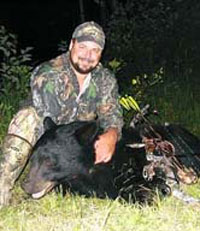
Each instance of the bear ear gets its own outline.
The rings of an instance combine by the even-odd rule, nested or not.
[[[96,137],[99,130],[99,123],[96,121],[90,121],[92,122],[88,122],[84,123],[82,127],[77,130],[76,129],[75,135],[78,141],[81,145],[87,145],[92,143]]]
[[[56,125],[53,120],[49,117],[45,117],[43,122],[44,130],[46,131],[54,127],[56,127]]]

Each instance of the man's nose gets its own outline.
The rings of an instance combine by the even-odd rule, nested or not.
[[[92,55],[92,52],[90,50],[86,50],[85,54],[85,58],[88,59],[90,59]]]

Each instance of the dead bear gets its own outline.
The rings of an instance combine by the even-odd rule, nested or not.
[[[87,196],[94,194],[99,197],[105,197],[116,198],[117,194],[113,182],[111,169],[108,164],[101,165],[101,164],[94,166],[93,143],[99,131],[99,127],[98,122],[94,121],[88,122],[74,122],[67,125],[56,125],[48,116],[44,121],[45,132],[38,141],[34,147],[30,161],[30,170],[25,180],[22,185],[23,189],[34,198],[40,198],[57,186],[61,184],[80,194],[83,194]]]
[[[135,129],[124,129],[122,138],[117,146],[115,155],[110,163],[94,165],[94,154],[93,149],[94,143],[100,132],[98,121],[82,122],[75,122],[65,125],[56,125],[48,116],[44,121],[45,132],[38,141],[34,147],[30,161],[30,169],[22,185],[24,191],[36,199],[41,198],[58,185],[63,185],[63,187],[72,192],[87,196],[96,196],[102,198],[108,197],[114,199],[119,196],[126,200],[131,201],[139,200],[143,202],[149,199],[149,193],[153,189],[158,188],[164,196],[170,194],[171,190],[168,186],[168,181],[174,178],[172,183],[179,184],[180,178],[178,178],[178,170],[185,174],[184,167],[194,169],[188,177],[194,181],[199,177],[200,167],[200,152],[199,154],[200,143],[199,139],[188,131],[177,125],[142,126]],[[175,162],[173,164],[174,156],[176,156]],[[177,163],[181,165],[177,167]],[[177,168],[183,166],[183,168]]]

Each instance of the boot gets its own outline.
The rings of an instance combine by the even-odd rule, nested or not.
[[[41,120],[38,116],[34,108],[33,107],[29,107],[19,111],[15,116],[11,122],[8,129],[8,133],[5,138],[2,147],[2,155],[3,153],[2,159],[0,163],[0,207],[2,207],[9,204],[12,196],[11,192],[13,188],[15,182],[18,178],[24,167],[28,159],[31,152],[32,148],[36,141],[38,134],[36,134],[39,129],[42,133],[41,124]]]

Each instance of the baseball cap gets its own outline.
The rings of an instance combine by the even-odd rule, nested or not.
[[[86,22],[76,27],[72,35],[72,39],[73,38],[77,39],[78,42],[87,41],[92,41],[98,44],[101,48],[102,49],[104,49],[105,43],[105,35],[103,30],[102,27],[93,21],[89,21],[91,22]]]

